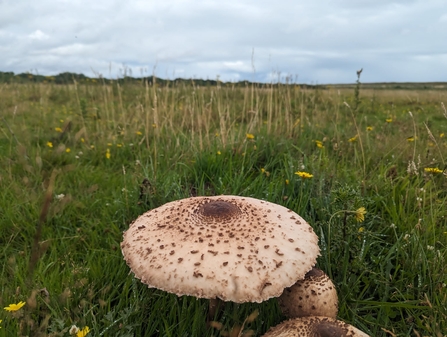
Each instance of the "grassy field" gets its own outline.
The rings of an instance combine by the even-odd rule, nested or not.
[[[137,216],[166,202],[190,196],[228,194],[254,197],[277,203],[294,210],[310,223],[320,239],[321,255],[317,265],[329,274],[336,285],[340,301],[339,318],[374,336],[447,336],[447,135],[447,90],[386,90],[351,87],[301,88],[297,85],[196,86],[193,82],[159,86],[155,83],[105,83],[98,79],[95,83],[57,85],[49,83],[5,84],[0,85],[0,268],[0,308],[25,301],[21,310],[0,312],[0,336],[69,336],[71,325],[91,329],[87,336],[237,336],[245,319],[258,309],[258,317],[244,325],[245,336],[260,335],[283,320],[275,299],[259,304],[228,304],[216,319],[221,325],[219,330],[206,326],[207,300],[176,296],[148,288],[132,277],[120,251],[121,234]],[[301,178],[296,172],[308,172],[312,178]],[[364,220],[359,214],[362,206],[366,209]]]

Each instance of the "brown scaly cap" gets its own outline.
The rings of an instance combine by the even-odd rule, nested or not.
[[[283,293],[278,299],[281,310],[286,317],[290,318],[310,316],[322,316],[336,318],[338,311],[338,299],[336,290],[334,285],[328,276],[321,270],[317,268],[312,268],[305,276],[305,278],[296,282],[293,286],[285,289]]]
[[[125,233],[121,247],[125,260],[137,278],[149,286],[180,295],[190,295],[202,298],[219,298],[225,301],[241,302],[260,302],[280,295],[285,287],[289,287],[304,276],[313,266],[319,253],[318,238],[310,226],[297,214],[282,206],[253,198],[234,196],[216,196],[214,197],[195,197],[171,202],[145,213],[132,223]]]
[[[332,318],[317,316],[311,316],[309,317],[296,318],[284,322],[268,330],[267,333],[262,336],[264,337],[370,337],[369,335],[350,325],[339,320]]]

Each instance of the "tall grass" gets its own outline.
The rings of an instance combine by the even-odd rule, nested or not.
[[[122,258],[119,246],[123,232],[139,214],[172,200],[198,195],[234,194],[260,198],[286,206],[306,218],[319,236],[322,253],[317,264],[330,275],[336,284],[340,300],[339,317],[373,336],[444,336],[447,329],[446,249],[447,239],[446,148],[447,118],[442,103],[447,100],[446,91],[374,90],[331,88],[302,89],[298,85],[270,84],[199,86],[195,84],[122,83],[99,81],[95,83],[51,84],[10,84],[2,87],[0,94],[1,127],[0,148],[0,216],[1,234],[0,307],[25,300],[26,305],[16,313],[1,312],[0,336],[68,336],[71,325],[88,326],[94,336],[209,336],[237,332],[246,318],[259,309],[259,317],[243,326],[258,336],[283,319],[274,298],[261,304],[229,305],[215,318],[221,331],[206,325],[207,300],[176,296],[148,288],[132,277]],[[356,215],[362,206],[367,212],[362,223]],[[311,179],[298,177],[297,171],[312,173]]]

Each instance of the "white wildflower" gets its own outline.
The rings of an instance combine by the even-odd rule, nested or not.
[[[407,173],[410,175],[418,175],[418,170],[416,165],[414,161],[409,161],[407,168]]]
[[[72,325],[69,331],[70,336],[71,335],[75,335],[80,331],[78,327],[76,325]]]

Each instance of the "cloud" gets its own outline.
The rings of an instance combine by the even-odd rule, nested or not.
[[[32,40],[45,40],[49,38],[49,36],[38,29],[39,30],[37,30],[27,36]]]
[[[315,2],[300,0],[277,0],[273,2],[265,0],[228,0],[224,2],[208,0],[167,0],[162,2],[103,0],[92,1],[80,0],[58,0],[22,1],[3,0],[0,15],[0,63],[4,68],[0,70],[20,72],[36,69],[45,74],[72,71],[89,75],[96,73],[114,77],[120,76],[125,68],[135,75],[152,74],[154,66],[159,77],[176,76],[215,79],[218,75],[223,80],[233,81],[245,79],[269,81],[280,73],[296,76],[302,81],[317,83],[355,82],[355,71],[361,67],[365,68],[362,79],[366,81],[443,80],[439,65],[445,65],[447,26],[443,0],[322,0]]]

